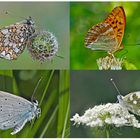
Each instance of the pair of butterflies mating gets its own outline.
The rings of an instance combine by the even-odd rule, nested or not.
[[[31,99],[31,102],[23,98],[3,91],[0,91],[0,129],[2,130],[6,130],[12,128],[13,130],[13,132],[11,134],[13,135],[19,132],[24,126],[28,121],[30,121],[36,117],[39,117],[42,109],[38,108],[38,101],[35,101],[34,103],[34,96],[36,92],[36,90],[41,80],[41,78],[38,82]]]
[[[117,51],[123,49],[122,40],[123,39],[126,22],[126,18],[125,13],[123,7],[119,6],[120,7],[115,7],[112,11],[104,21],[94,26],[90,29],[89,30],[85,38],[85,46],[93,50],[101,50],[105,51],[109,54],[112,55]]]
[[[0,29],[0,57],[6,59],[10,60],[14,60],[23,52],[25,48],[29,43],[31,39],[35,33],[35,27],[34,22],[30,16],[29,18],[25,19],[25,20],[18,23],[12,24],[14,25],[7,26],[3,28]]]

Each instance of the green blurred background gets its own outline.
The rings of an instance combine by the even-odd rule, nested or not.
[[[70,18],[70,22],[71,34],[70,32],[71,40],[71,68],[74,69],[98,69],[96,62],[96,58],[97,59],[101,57],[106,56],[107,53],[102,51],[92,51],[91,49],[85,48],[84,43],[85,37],[87,33],[87,32],[92,26],[102,22],[113,9],[114,7],[119,6],[123,6],[124,9],[126,14],[126,25],[125,34],[123,40],[124,50],[121,51],[116,53],[116,56],[119,57],[125,56],[127,61],[126,60],[127,64],[125,64],[128,70],[129,69],[140,69],[140,32],[140,18],[139,14],[140,10],[140,3],[138,2],[71,2],[70,7],[71,7],[70,14],[71,14]]]
[[[42,79],[39,85],[36,93],[35,98],[39,102],[39,106],[41,109],[41,116],[37,119],[35,119],[32,123],[28,122],[25,125],[21,131],[15,135],[11,135],[10,132],[11,134],[12,129],[4,130],[0,130],[0,137],[3,138],[56,138],[69,137],[70,130],[69,103],[69,71],[59,71],[47,70],[49,71],[41,70],[35,71],[25,70],[27,71],[21,70],[12,70],[4,71],[0,70],[0,90],[2,91],[6,91],[12,94],[23,97],[28,100],[31,101],[31,97],[37,83],[40,78],[42,77]]]
[[[117,94],[118,94],[116,90],[112,84],[109,78],[113,78],[122,95],[126,95],[131,92],[138,91],[140,91],[140,80],[139,75],[140,77],[140,71],[71,71],[71,89],[70,87],[71,95],[71,117],[76,114],[77,112],[80,116],[84,114],[85,110],[86,110],[95,106],[96,105],[105,104],[110,102],[111,103],[115,103],[117,100]],[[80,125],[76,126],[73,126],[73,122],[71,122],[71,137],[76,137],[80,138],[89,137],[95,137],[97,138],[106,137],[106,134],[103,129],[103,131],[96,130],[85,126]],[[114,128],[110,133],[110,137],[125,138],[136,138],[140,137],[140,129],[138,129],[130,127],[123,127],[119,128]],[[139,117],[135,115],[138,119],[140,121],[140,117]]]
[[[46,61],[45,63],[41,64],[37,61],[32,59],[27,49],[20,55],[16,61],[10,61],[2,59],[0,59],[0,69],[54,69],[52,68],[61,69],[68,69],[69,67],[69,3],[63,2],[60,3],[56,2],[0,2],[0,19],[1,17],[0,24],[0,28],[5,27],[3,26],[8,26],[17,22],[19,22],[30,16],[32,17],[32,18],[35,22],[35,24],[39,30],[47,30],[53,33],[57,38],[59,46],[59,49],[57,55],[64,57],[65,58],[60,58],[55,56],[52,61]],[[10,13],[8,15],[4,14],[6,10]]]

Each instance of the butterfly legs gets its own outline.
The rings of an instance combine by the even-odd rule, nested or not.
[[[110,52],[108,52],[109,57],[111,58],[115,58],[114,54]]]

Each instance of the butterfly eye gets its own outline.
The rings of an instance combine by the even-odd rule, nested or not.
[[[38,101],[36,100],[34,100],[33,103],[34,104],[37,106],[38,106]]]
[[[117,98],[120,102],[121,101],[123,100],[123,97],[120,95],[118,95]]]

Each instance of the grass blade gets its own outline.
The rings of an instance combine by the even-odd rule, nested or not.
[[[49,78],[46,86],[41,99],[39,105],[41,106],[42,103],[48,88],[51,80],[53,76],[54,72],[54,70],[52,70]]]
[[[57,133],[57,137],[65,138],[63,137],[67,136],[65,134],[67,127],[70,127],[69,124],[70,126],[69,121],[69,71],[60,71],[59,82],[59,107],[58,118]]]
[[[58,109],[58,106],[56,106],[56,107],[48,122],[45,127],[43,131],[40,136],[40,138],[44,138],[43,137],[45,134],[47,130],[53,119],[57,113]]]

